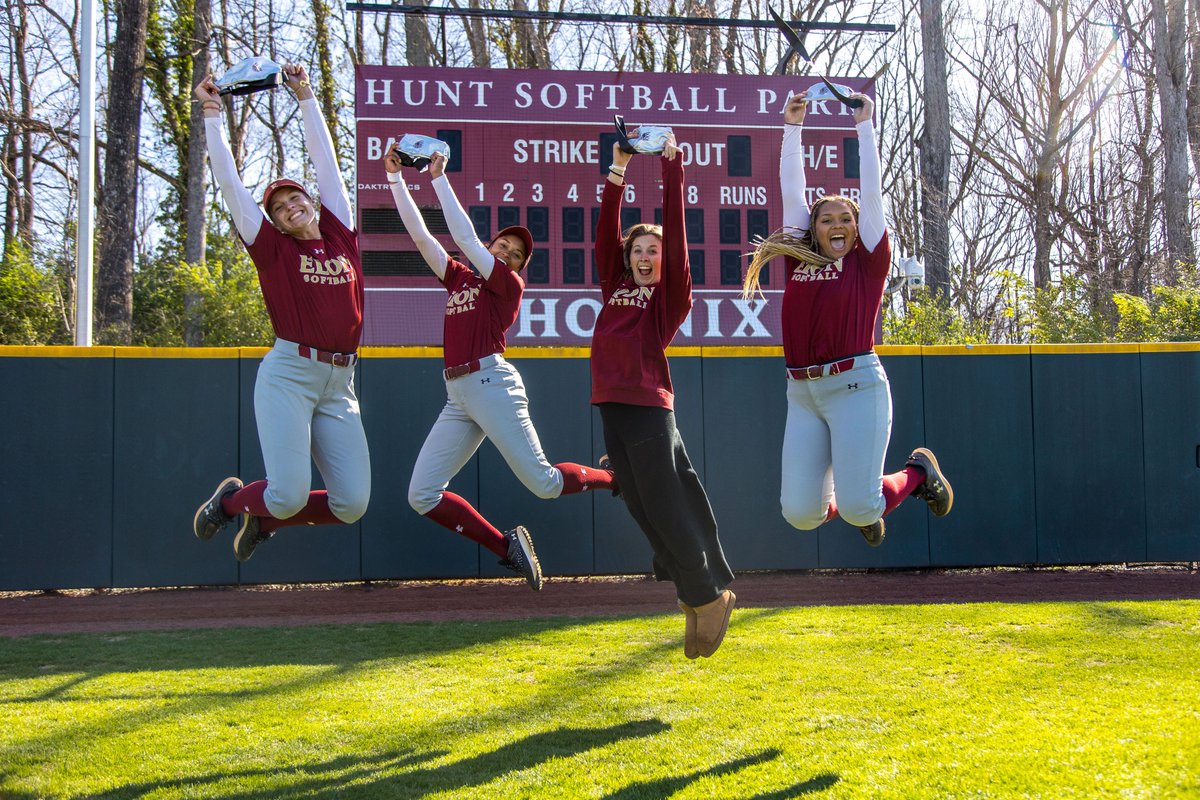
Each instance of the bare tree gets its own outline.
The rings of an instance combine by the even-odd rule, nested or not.
[[[921,211],[926,271],[929,284],[934,291],[949,296],[949,174],[951,141],[946,61],[946,48],[943,33],[942,0],[921,0],[921,30],[922,34],[924,127],[918,144],[921,168]]]
[[[1195,246],[1192,238],[1188,190],[1191,185],[1188,154],[1186,13],[1184,0],[1152,0],[1155,64],[1164,148],[1165,209],[1167,240],[1167,257],[1170,267],[1169,278],[1173,283],[1175,265],[1181,263],[1194,264],[1196,259]]]
[[[191,264],[204,265],[207,227],[206,218],[206,179],[205,162],[206,146],[203,116],[199,104],[191,104],[187,153],[187,186],[184,200],[186,235],[184,246],[184,260]],[[209,44],[212,33],[212,9],[210,0],[193,0],[193,24],[191,41],[192,75],[191,85],[195,86],[211,72]],[[203,323],[199,316],[201,298],[196,292],[188,292],[184,298],[186,318],[184,340],[188,346],[203,345]]]
[[[411,66],[427,67],[431,65],[430,57],[434,47],[429,32],[426,19],[423,15],[411,14],[405,14],[406,58],[406,65]],[[414,5],[428,5],[427,0],[414,0]]]
[[[5,244],[15,237],[29,247],[33,241],[34,197],[34,136],[30,125],[14,125],[10,122],[4,148],[4,167],[7,179],[8,207],[5,230]],[[16,89],[14,108],[19,108],[22,119],[31,120],[33,116],[32,85],[26,53],[29,46],[29,21],[27,3],[22,0],[7,5],[9,28],[13,43],[10,65],[10,86]]]
[[[325,0],[312,0],[312,7],[315,31],[315,44],[317,57],[316,86],[314,90],[330,132],[336,154],[342,152],[339,130],[339,119],[333,59],[331,52],[328,20],[329,10]]]
[[[109,99],[106,127],[109,146],[105,154],[105,196],[97,213],[101,235],[98,263],[96,318],[98,340],[116,344],[129,344],[131,340],[135,218],[133,211],[138,206],[137,163],[140,140],[148,10],[148,0],[116,0],[117,25],[112,72],[109,77]]]
[[[491,56],[484,21],[478,17],[470,17],[466,24],[466,30],[472,58],[472,66],[479,68],[491,68]],[[480,0],[470,0],[469,6],[472,10],[481,8]]]
[[[1188,21],[1187,29],[1190,33],[1187,46],[1190,65],[1187,95],[1187,113],[1189,141],[1194,173],[1200,177],[1200,32],[1200,0],[1192,0],[1188,5],[1187,13]]]

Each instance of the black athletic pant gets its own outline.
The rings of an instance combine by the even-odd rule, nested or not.
[[[676,426],[673,412],[664,408],[603,402],[599,406],[608,454],[623,498],[631,514],[649,540],[654,552],[654,572],[657,580],[671,580],[676,586],[679,599],[690,606],[700,606],[715,600],[734,577],[727,563],[717,535],[717,525],[704,488],[690,462]]]

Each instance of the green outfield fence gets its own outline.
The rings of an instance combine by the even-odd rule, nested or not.
[[[933,520],[922,502],[908,501],[889,516],[886,543],[869,549],[856,530],[838,520],[814,532],[795,531],[781,518],[778,499],[781,446],[786,408],[782,353],[779,348],[675,348],[670,351],[679,426],[713,503],[727,555],[735,570],[1088,564],[1200,561],[1200,344],[879,347],[893,389],[894,421],[887,470],[897,469],[914,446],[930,446],[955,487],[953,514]],[[418,516],[407,504],[408,479],[419,447],[445,400],[440,348],[366,348],[358,367],[358,386],[372,458],[373,490],[369,511],[357,525],[287,529],[244,566],[235,561],[228,538],[199,543],[191,532],[192,514],[221,478],[236,474],[249,481],[263,476],[251,401],[261,348],[0,347],[0,383],[6,386],[0,465],[0,590],[475,577],[502,574],[490,553]],[[528,526],[548,575],[598,575],[649,571],[650,551],[619,500],[604,492],[540,501],[521,486],[489,443],[451,485],[500,527]],[[533,418],[550,461],[595,462],[604,449],[598,414],[588,404],[590,386],[587,348],[513,348],[507,354],[525,377]]]

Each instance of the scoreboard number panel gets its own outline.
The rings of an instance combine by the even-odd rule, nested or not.
[[[779,341],[780,265],[762,273],[766,299],[741,300],[740,285],[753,238],[767,235],[782,224],[778,166],[784,106],[788,95],[807,89],[816,79],[791,76],[747,76],[464,69],[361,66],[356,71],[357,161],[357,209],[367,297],[364,343],[379,345],[440,345],[445,295],[397,215],[381,159],[392,142],[407,133],[435,136],[452,146],[447,176],[482,241],[513,223],[529,227],[535,241],[520,316],[508,335],[509,345],[587,345],[600,301],[593,248],[601,195],[615,139],[612,115],[623,114],[630,129],[640,123],[672,126],[685,162],[685,216],[695,305],[675,344],[772,344]],[[805,123],[804,144],[810,199],[830,192],[858,196],[857,142],[852,115],[836,101],[811,105]],[[639,154],[627,168],[621,226],[662,221],[661,159]],[[402,173],[429,229],[452,255],[458,255],[427,174],[405,169]],[[863,79],[837,78],[858,91],[873,92]]]

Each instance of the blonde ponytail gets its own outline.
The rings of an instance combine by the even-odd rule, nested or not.
[[[789,257],[803,263],[822,266],[832,263],[836,260],[822,255],[816,250],[809,231],[799,235],[789,232],[797,229],[779,229],[765,239],[759,238],[751,242],[755,245],[743,284],[743,299],[749,299],[755,294],[763,295],[760,285],[760,272],[773,259],[780,256]]]
[[[780,228],[765,239],[758,238],[750,242],[755,246],[743,283],[743,299],[749,299],[755,294],[763,295],[760,285],[760,272],[771,260],[779,256],[790,257],[802,263],[823,267],[837,260],[821,254],[810,229],[799,233],[797,228]],[[810,213],[810,219],[816,219],[822,205],[831,201],[843,202],[849,206],[857,223],[860,208],[856,202],[842,195],[825,195],[813,203]]]

